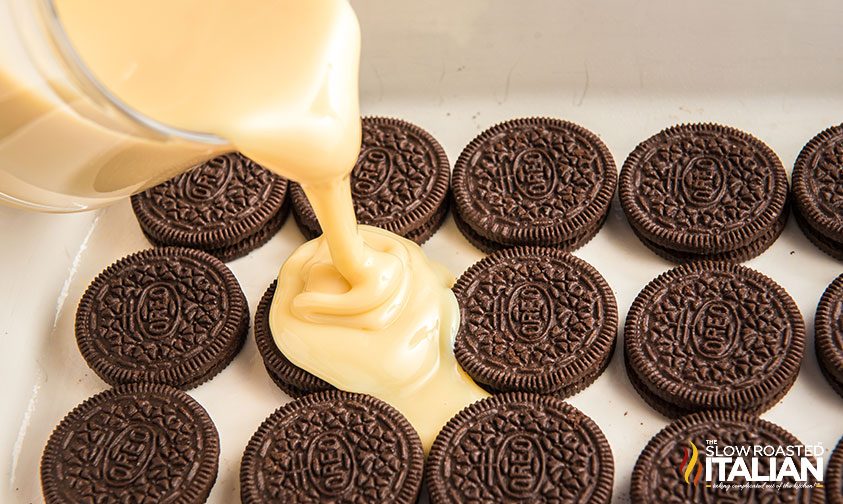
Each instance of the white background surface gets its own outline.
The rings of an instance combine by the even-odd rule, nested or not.
[[[636,144],[663,128],[681,122],[716,121],[746,130],[764,140],[778,153],[788,171],[803,144],[820,130],[843,121],[843,5],[834,2],[686,1],[663,0],[594,2],[443,0],[415,1],[359,0],[355,2],[364,32],[361,87],[364,115],[394,115],[419,124],[440,140],[453,163],[464,145],[483,129],[505,119],[544,114],[578,122],[601,136],[620,165]],[[97,273],[124,255],[148,247],[126,201],[98,213],[52,216],[0,209],[0,398],[0,502],[41,502],[38,468],[42,448],[53,427],[76,404],[107,386],[86,367],[73,337],[74,309],[84,289]],[[791,220],[781,238],[764,255],[747,263],[778,281],[795,297],[811,335],[800,375],[787,397],[762,417],[785,427],[806,443],[820,442],[831,448],[843,432],[843,399],[835,395],[820,375],[813,352],[812,323],[815,306],[824,289],[843,269],[843,265],[813,248]],[[220,473],[210,502],[239,502],[237,475],[241,453],[259,423],[288,398],[268,379],[251,336],[241,354],[217,377],[190,392],[210,413],[221,433]],[[668,421],[647,407],[629,385],[618,351],[608,369],[591,387],[570,400],[602,427],[616,456],[615,502],[626,502],[630,473],[640,449]],[[615,290],[622,324],[634,296],[648,281],[671,267],[636,241],[616,203],[603,231],[576,255],[594,264]],[[303,239],[291,219],[268,245],[230,264],[253,309],[283,260]],[[483,256],[466,242],[450,220],[423,248],[457,275]]]

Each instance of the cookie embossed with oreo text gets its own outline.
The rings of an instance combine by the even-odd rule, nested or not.
[[[263,422],[246,447],[240,469],[241,499],[244,504],[289,502],[308,503],[328,502],[365,503],[385,502],[407,504],[416,502],[422,479],[424,455],[418,435],[406,419],[393,407],[371,396],[338,391],[328,391],[308,395],[279,408]]]
[[[183,246],[204,250],[225,261],[233,260],[263,245],[281,228],[288,214],[287,180],[272,173],[239,153],[227,153],[207,161],[172,179],[132,197],[132,206],[142,230],[152,243],[159,246]]]
[[[827,129],[815,136],[801,151],[794,166],[793,175],[793,194],[797,221],[807,237],[821,250],[838,259],[843,261],[843,125],[838,125]]]
[[[522,245],[553,246],[572,250],[584,244],[598,231],[608,211],[616,185],[617,175],[613,158],[604,144],[595,134],[576,124],[552,118],[527,118],[512,120],[496,125],[477,136],[462,152],[455,166],[452,187],[455,210],[461,222],[461,228],[469,240],[487,251],[493,247],[483,246],[483,241],[491,242],[495,248]]]
[[[632,228],[648,247],[667,251],[663,256],[683,262],[698,259],[743,261],[762,253],[779,236],[786,218],[788,187],[787,176],[778,157],[768,146],[753,136],[734,128],[713,124],[687,124],[669,128],[639,144],[627,159],[621,171],[619,186],[619,200]]]
[[[612,496],[614,469],[612,452],[600,428],[584,413],[555,397],[515,392],[493,396],[468,406],[447,423],[433,443],[424,471],[432,504],[470,502],[479,504],[543,502],[609,504]]]
[[[804,352],[805,338],[804,322],[794,301],[783,288],[761,273],[742,266],[728,263],[700,262],[678,267],[663,274],[648,284],[634,301],[628,313],[624,331],[624,350],[628,377],[643,399],[655,409],[670,417],[706,409],[726,409],[760,413],[770,408],[786,394],[796,379]]]
[[[612,290],[598,271],[586,262],[556,248],[518,247],[496,252],[472,266],[456,282],[454,289],[460,308],[460,324],[455,345],[455,354],[459,363],[474,380],[492,391],[519,391],[552,394],[562,398],[575,393],[592,383],[607,366],[614,348],[617,329],[617,308]]]
[[[767,452],[772,451],[804,448],[803,444],[794,436],[779,426],[746,413],[731,411],[704,411],[685,416],[671,423],[651,439],[640,455],[633,470],[630,495],[632,504],[676,504],[693,503],[716,504],[726,503],[735,504],[778,503],[789,504],[825,504],[823,486],[815,487],[819,481],[810,470],[818,468],[818,460],[803,460],[801,456],[739,456],[735,453],[754,453],[756,446]],[[781,475],[782,488],[777,488],[779,477],[771,481],[748,481],[744,475],[751,472],[769,479],[773,471]],[[708,460],[714,449],[734,455],[722,457],[719,463]],[[738,470],[733,480],[724,481],[717,472],[720,468],[729,476],[734,469]],[[787,468],[791,467],[801,477],[795,478]],[[803,472],[807,475],[807,481],[800,480]],[[738,461],[744,464],[742,472]],[[775,470],[770,464],[775,461]]]
[[[446,216],[449,204],[447,196],[450,179],[450,165],[443,148],[428,132],[409,122],[397,119],[380,117],[367,117],[362,119],[362,142],[360,154],[350,176],[351,191],[356,216],[359,223],[382,228],[422,244],[441,226]],[[307,238],[314,238],[323,232],[301,185],[293,183],[291,189],[294,218]]]
[[[234,275],[220,260],[202,251],[184,248],[166,247],[135,253],[120,260],[98,275],[83,295],[77,310],[75,330],[78,347],[87,363],[103,380],[112,385],[139,382],[165,383],[178,388],[189,389],[209,380],[229,364],[240,350],[248,333],[249,315],[246,299]]]
[[[217,477],[219,452],[218,433],[206,411],[188,395],[176,389],[161,384],[130,384],[108,390],[90,398],[70,412],[53,431],[43,453],[40,470],[43,494],[47,504],[109,503],[116,502],[147,504],[167,502],[187,504],[205,502]]]

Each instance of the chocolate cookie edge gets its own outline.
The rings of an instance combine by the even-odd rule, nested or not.
[[[787,291],[776,282],[762,273],[742,265],[725,262],[700,261],[679,266],[661,274],[646,285],[636,297],[628,312],[624,327],[624,354],[627,362],[647,389],[656,393],[663,400],[683,409],[754,409],[767,403],[784,389],[788,389],[798,374],[804,354],[806,334],[804,320],[795,302]],[[641,336],[637,329],[638,319],[643,315],[647,302],[664,286],[689,274],[712,270],[720,271],[730,275],[745,274],[773,289],[777,297],[781,299],[793,328],[793,338],[788,353],[774,375],[739,391],[731,391],[725,394],[681,387],[660,375],[634,343]]]

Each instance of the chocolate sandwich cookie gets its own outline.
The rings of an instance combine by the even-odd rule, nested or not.
[[[523,245],[558,247],[570,251],[584,244],[599,230],[607,214],[616,185],[617,175],[613,158],[601,140],[591,132],[573,123],[551,118],[527,118],[507,121],[485,131],[471,141],[461,154],[455,166],[452,185],[455,213],[460,229],[472,243],[482,250]]]
[[[719,503],[742,504],[769,503],[824,504],[823,487],[813,488],[817,482],[803,464],[815,465],[817,461],[803,461],[801,455],[773,456],[752,456],[756,446],[763,450],[786,450],[790,447],[804,447],[797,438],[779,426],[746,413],[731,411],[704,411],[685,416],[671,423],[650,440],[636,462],[632,476],[630,497],[633,504],[695,503]],[[799,474],[805,469],[810,481],[804,482],[783,473],[782,482],[790,485],[777,488],[778,477],[765,485],[763,481],[748,481],[744,475],[753,473],[767,477],[774,471],[780,472],[789,466],[788,459]],[[715,449],[731,454],[710,465],[709,458]],[[743,471],[738,471],[733,480],[725,481],[732,472],[738,458],[744,463]],[[721,478],[717,472],[720,464],[725,464],[726,478]],[[750,455],[736,456],[747,451]],[[775,468],[771,466],[771,460],[775,460]]]
[[[111,503],[204,503],[217,477],[219,457],[219,437],[215,426],[202,406],[184,392],[161,384],[130,384],[111,389],[91,397],[71,411],[54,430],[42,455],[40,471],[43,494],[46,504]]]
[[[840,440],[828,459],[826,473],[824,482],[827,504],[843,504],[843,436]]]
[[[843,260],[843,124],[824,130],[807,143],[800,153],[794,166],[793,175],[793,188],[794,202],[800,221],[800,226],[811,241],[820,249],[838,259]]]
[[[448,422],[432,445],[425,469],[425,476],[432,504],[467,502],[479,504],[547,502],[605,504],[611,501],[613,487],[614,467],[611,449],[600,428],[584,413],[555,397],[515,392],[490,397],[467,407]]]
[[[753,136],[733,128],[712,124],[687,124],[666,129],[638,145],[627,159],[621,171],[619,186],[619,200],[632,228],[647,246],[669,259],[683,262],[700,259],[746,260],[761,253],[773,243],[780,233],[786,219],[788,187],[787,176],[778,157],[768,146]]]
[[[257,307],[254,325],[255,340],[266,369],[270,377],[277,386],[290,396],[295,398],[310,393],[331,390],[335,390],[333,386],[312,374],[294,365],[280,350],[274,340],[270,329],[269,318],[270,309],[278,281],[274,280],[262,297]]]
[[[493,391],[519,391],[551,394],[563,398],[579,391],[592,383],[607,366],[614,348],[617,330],[617,306],[612,290],[597,270],[584,261],[556,248],[516,247],[496,252],[472,266],[456,282],[454,289],[460,308],[460,326],[456,337],[455,354],[459,363],[475,381]]]
[[[804,322],[794,301],[783,288],[767,277],[749,268],[729,263],[699,262],[682,266],[666,272],[648,284],[637,297],[629,310],[624,331],[624,352],[627,372],[632,384],[647,403],[665,416],[674,417],[704,409],[725,409],[759,413],[770,408],[787,393],[797,376],[804,350],[805,338]]]
[[[826,289],[818,305],[815,318],[815,348],[821,371],[835,391],[843,398],[843,274],[841,274]]]
[[[132,197],[132,206],[142,230],[149,240],[156,246],[183,246],[204,250],[226,261],[242,256],[266,243],[282,226],[288,214],[287,192],[288,184],[285,179],[275,175],[238,153],[228,153],[208,161],[170,180]]]
[[[308,395],[279,408],[263,422],[246,447],[240,470],[241,498],[244,504],[289,502],[306,503],[331,502],[356,503],[384,503],[407,504],[415,502],[421,486],[424,455],[419,437],[407,420],[393,407],[371,396],[338,391],[328,391]]]
[[[89,366],[104,380],[112,385],[136,382],[162,383],[184,389],[192,388],[212,378],[230,363],[243,345],[248,331],[249,317],[246,299],[234,275],[220,260],[204,252],[193,249],[167,247],[139,252],[121,259],[98,275],[83,295],[77,309],[75,330],[78,347]]]
[[[379,117],[362,118],[362,144],[360,154],[351,174],[351,189],[355,212],[359,223],[380,227],[422,244],[442,225],[449,205],[447,196],[450,178],[450,164],[443,148],[429,133],[415,125],[402,120]],[[309,239],[320,235],[322,230],[301,186],[292,183],[291,194],[294,217],[304,235]]]

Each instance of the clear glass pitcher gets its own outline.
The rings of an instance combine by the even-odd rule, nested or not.
[[[51,0],[0,0],[0,203],[48,212],[72,212],[101,207],[161,182],[198,163],[230,148],[225,141],[212,135],[175,129],[160,123],[129,108],[100,85],[80,60],[66,37]]]

